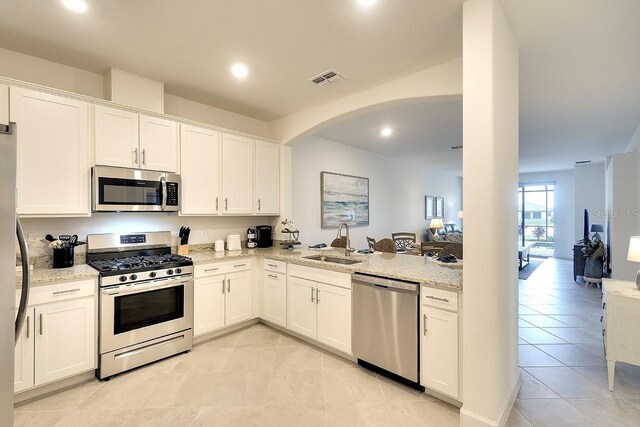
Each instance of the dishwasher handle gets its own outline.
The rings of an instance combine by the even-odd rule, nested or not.
[[[354,285],[360,285],[373,287],[388,291],[410,293],[418,295],[420,287],[418,283],[398,280],[382,277],[366,275],[358,273],[354,273],[352,277]]]

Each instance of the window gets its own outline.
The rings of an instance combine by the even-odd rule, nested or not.
[[[554,236],[554,185],[521,185],[518,190],[518,224],[519,242],[523,247],[525,244],[538,243],[544,244],[547,246],[553,246]]]

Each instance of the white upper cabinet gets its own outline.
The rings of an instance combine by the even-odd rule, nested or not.
[[[220,132],[181,124],[181,169],[182,184],[181,215],[216,215],[221,213],[221,152],[222,138]]]
[[[139,119],[140,127],[139,135],[140,139],[140,169],[169,172],[178,172],[178,142],[177,123],[169,120],[153,117],[141,115]]]
[[[280,207],[280,145],[261,141],[255,141],[255,196],[256,200],[255,209],[255,213],[259,215],[274,215],[279,213]]]
[[[224,214],[252,214],[254,211],[254,140],[233,135],[224,134],[222,156],[223,162],[223,204],[222,208]]]
[[[11,118],[17,125],[17,212],[21,215],[48,216],[90,216],[89,184],[90,178],[88,120],[88,103],[20,88],[12,87],[10,100]]]
[[[100,165],[131,168],[138,168],[140,160],[139,142],[139,114],[97,105],[95,107],[95,124],[94,128],[95,136],[95,164]]]

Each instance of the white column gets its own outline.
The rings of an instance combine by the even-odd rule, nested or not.
[[[498,0],[468,0],[463,7],[463,165],[464,235],[463,346],[462,369],[463,406],[461,410],[461,426],[503,426],[520,384],[518,362],[517,313],[518,278],[517,269],[517,205],[518,163],[518,48]]]

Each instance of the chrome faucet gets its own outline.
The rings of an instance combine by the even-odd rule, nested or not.
[[[345,222],[344,222],[339,225],[337,238],[340,239],[344,236],[342,236],[342,231],[343,227],[346,228],[346,241],[345,252],[345,256],[350,256],[351,252],[352,252],[356,251],[350,247],[350,238],[349,225]]]

